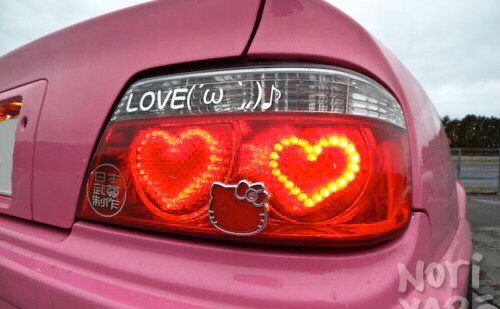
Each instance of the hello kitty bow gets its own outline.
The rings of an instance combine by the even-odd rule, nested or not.
[[[245,200],[251,203],[257,207],[261,207],[266,204],[268,197],[268,193],[265,189],[263,183],[254,183],[252,184],[242,179],[235,188],[235,197],[239,200]]]

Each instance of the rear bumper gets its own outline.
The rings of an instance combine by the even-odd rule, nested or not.
[[[69,235],[59,232],[48,232],[45,227],[34,227],[30,224],[0,217],[0,298],[16,306],[27,307],[85,307],[96,305],[114,307],[208,306],[227,305],[231,306],[322,307],[340,306],[363,307],[372,306],[389,307],[398,306],[401,299],[432,297],[445,300],[452,294],[464,294],[468,268],[462,268],[456,288],[426,289],[417,295],[411,284],[405,294],[399,291],[398,263],[405,264],[413,275],[419,259],[427,265],[432,254],[428,248],[431,239],[429,221],[425,214],[415,213],[407,231],[397,240],[379,247],[359,252],[310,254],[280,253],[189,243],[114,229],[83,222],[77,223]],[[462,221],[444,259],[470,259],[470,231],[467,221]]]

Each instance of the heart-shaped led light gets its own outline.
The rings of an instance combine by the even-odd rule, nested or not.
[[[347,187],[349,183],[353,181],[360,169],[360,156],[354,144],[345,137],[334,135],[325,138],[321,138],[317,144],[312,145],[306,140],[293,136],[282,139],[274,145],[274,151],[269,154],[269,164],[272,174],[289,192],[293,196],[307,208],[313,207],[336,192],[342,190]],[[307,193],[292,181],[289,178],[280,168],[280,154],[286,147],[296,146],[301,147],[305,154],[308,161],[316,161],[325,148],[336,147],[342,149],[346,157],[346,167],[337,178],[329,180],[328,184],[315,190],[311,193]]]
[[[174,213],[185,214],[194,210],[195,205],[199,205],[204,196],[208,194],[212,182],[223,179],[226,173],[227,148],[221,146],[215,137],[206,131],[198,128],[191,128],[180,132],[177,137],[170,134],[166,131],[161,129],[153,129],[144,131],[137,137],[132,150],[135,155],[132,158],[132,162],[135,166],[134,178],[141,191],[145,192],[148,197],[153,200],[155,205],[146,204],[153,212],[164,217]]]

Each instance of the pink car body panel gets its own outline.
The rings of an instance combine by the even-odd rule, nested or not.
[[[35,146],[35,140],[39,116],[46,90],[47,84],[47,80],[40,80],[35,82],[0,93],[0,102],[15,99],[21,99],[26,104],[21,110],[19,117],[20,120],[17,125],[15,139],[16,141],[13,159],[13,175],[15,175],[12,185],[13,197],[0,196],[0,213],[12,215],[26,219],[32,219],[32,175]]]
[[[0,216],[0,298],[17,306],[27,307],[35,303],[40,307],[83,307],[102,305],[111,307],[214,306],[221,304],[233,306],[320,307],[342,306],[363,307],[390,307],[399,305],[398,299],[435,297],[442,304],[452,295],[465,295],[468,268],[461,268],[457,286],[434,289],[399,291],[398,263],[402,263],[413,272],[418,261],[443,263],[447,261],[468,260],[471,252],[470,229],[465,217],[465,193],[455,180],[450,164],[448,145],[437,114],[425,93],[407,70],[363,29],[347,16],[324,2],[299,0],[267,0],[254,38],[245,54],[261,1],[223,1],[192,1],[154,2],[110,14],[66,29],[34,42],[0,58],[0,72],[9,72],[0,78],[0,93],[43,79],[47,81],[45,100],[40,100],[36,138],[33,143],[32,214],[10,213],[42,224]],[[350,252],[297,253],[228,247],[177,240],[83,222],[74,222],[74,216],[84,175],[95,144],[113,106],[124,87],[140,72],[154,68],[210,60],[242,59],[296,61],[335,65],[358,71],[375,79],[391,91],[402,105],[407,124],[412,168],[412,189],[414,214],[407,230],[398,238],[381,246]],[[22,148],[17,140],[14,157],[21,157]]]
[[[259,1],[219,1],[216,7],[211,2],[197,0],[181,1],[174,0],[150,3],[91,20],[60,31],[25,46],[0,59],[0,72],[9,72],[0,78],[0,92],[40,79],[47,79],[48,85],[45,100],[38,126],[33,174],[33,220],[67,228],[72,226],[82,181],[95,144],[117,97],[123,88],[134,75],[144,70],[169,65],[197,61],[241,56],[251,34],[259,7]]]
[[[431,102],[419,84],[400,62],[355,21],[325,2],[300,0],[270,0],[266,2],[260,25],[249,51],[249,58],[261,59],[302,60],[338,65],[363,73],[377,80],[393,93],[402,106],[407,125],[412,169],[412,182],[413,208],[430,214],[433,241],[437,256],[442,255],[447,247],[457,227],[458,221],[457,199],[454,173],[451,164],[448,141],[442,128],[440,120]]]
[[[419,292],[409,288],[406,294],[401,294],[398,289],[397,264],[402,263],[413,271],[418,260],[431,261],[429,246],[431,236],[429,222],[424,214],[416,213],[407,232],[396,241],[379,247],[355,253],[339,253],[321,254],[268,252],[259,250],[247,250],[184,242],[103,227],[88,223],[76,223],[70,235],[60,232],[43,239],[35,235],[47,233],[44,228],[18,222],[13,223],[0,219],[0,277],[10,279],[0,282],[0,297],[17,300],[16,306],[27,307],[35,302],[41,307],[64,307],[72,303],[78,307],[100,304],[111,306],[156,307],[168,305],[186,306],[190,305],[214,307],[218,304],[231,306],[316,307],[349,306],[356,308],[372,307],[387,308],[398,304],[398,298],[414,297]],[[463,293],[463,281],[467,281],[467,268],[462,268],[459,279],[462,283],[457,291],[452,291],[446,286],[436,292],[427,288],[420,297],[424,300],[438,295],[441,305],[450,295]],[[450,261],[470,253],[470,246],[459,243],[469,232],[467,225],[461,225],[450,253]],[[26,282],[26,277],[30,278],[30,289],[20,289]],[[4,243],[9,243],[10,247],[5,249]]]

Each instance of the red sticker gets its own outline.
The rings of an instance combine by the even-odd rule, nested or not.
[[[105,217],[112,217],[118,214],[123,207],[126,199],[126,185],[125,180],[118,168],[111,164],[103,164],[98,166],[92,171],[87,184],[87,197],[90,207],[99,215]]]

